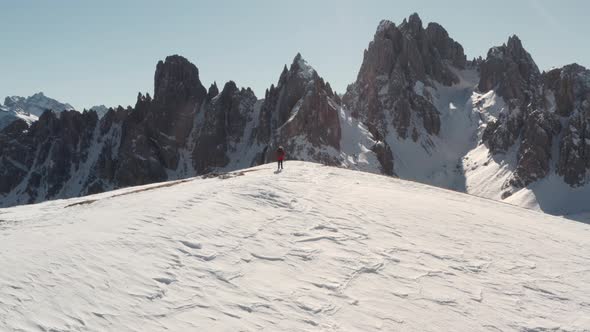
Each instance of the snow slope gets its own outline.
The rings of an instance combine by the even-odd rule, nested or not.
[[[287,162],[285,172],[274,174],[274,165],[265,165],[223,176],[191,179],[120,190],[82,198],[55,201],[0,210],[0,330],[12,331],[239,331],[264,329],[274,331],[590,331],[590,225],[551,216],[497,202],[415,183],[371,174],[301,162]]]
[[[400,139],[396,131],[392,126],[386,139],[394,154],[395,173],[401,178],[467,193],[481,197],[488,198],[555,215],[590,214],[588,199],[590,195],[590,183],[574,189],[565,183],[563,177],[556,174],[557,157],[553,158],[549,173],[546,177],[523,188],[513,188],[507,185],[516,168],[519,145],[515,144],[504,154],[492,155],[489,150],[482,142],[483,132],[490,121],[497,119],[500,113],[507,107],[505,101],[493,91],[481,93],[476,90],[480,75],[473,69],[461,70],[453,69],[459,79],[458,83],[451,86],[445,86],[435,82],[430,86],[418,81],[414,87],[415,92],[427,98],[440,113],[441,123],[439,136],[429,136],[423,131],[419,137],[428,137],[415,142],[411,139]],[[553,156],[557,156],[559,144],[556,140],[554,147]],[[512,192],[508,198],[506,192]]]
[[[43,92],[40,92],[28,97],[10,96],[5,98],[4,106],[13,110],[17,110],[34,115],[34,116],[39,117],[47,110],[52,110],[55,112],[60,112],[66,110],[74,110],[73,106],[67,103],[63,103],[51,98],[45,96]]]
[[[30,124],[38,120],[38,117],[29,113],[27,113],[21,110],[14,110],[0,104],[0,130],[1,130],[10,124],[17,119],[21,119]]]
[[[29,97],[11,96],[5,98],[4,105],[0,104],[0,130],[1,130],[17,119],[21,119],[30,124],[38,120],[44,111],[48,110],[52,110],[59,112],[66,110],[75,110],[69,103],[62,103],[54,99],[47,97],[41,92],[39,92]]]
[[[481,124],[480,119],[474,107],[473,92],[479,78],[475,70],[462,70],[454,69],[460,82],[452,86],[445,86],[435,82],[433,86],[426,86],[418,80],[414,89],[419,95],[424,96],[436,107],[440,114],[441,126],[439,136],[429,136],[422,127],[419,137],[429,137],[415,142],[410,138],[406,139],[399,138],[397,131],[392,126],[386,139],[391,148],[394,155],[395,173],[402,178],[460,191],[466,191],[464,174],[460,166],[462,157],[477,146],[477,131]],[[393,119],[388,119],[387,123],[392,123]]]

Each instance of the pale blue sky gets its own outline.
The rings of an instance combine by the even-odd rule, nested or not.
[[[460,1],[420,0],[406,1],[321,1],[317,0],[287,1],[202,1],[112,0],[95,1],[63,0],[42,1],[24,0],[0,0],[0,98],[9,95],[30,95],[41,90],[53,98],[70,103],[78,109],[98,104],[133,106],[138,91],[152,93],[154,72],[157,61],[172,53],[185,56],[199,68],[202,82],[207,87],[215,80],[220,86],[231,79],[241,86],[251,86],[261,99],[267,87],[276,82],[284,64],[290,64],[297,51],[339,92],[343,92],[348,84],[354,81],[362,60],[363,51],[370,41],[380,20],[385,18],[397,23],[417,11],[425,23],[434,21],[444,26],[452,37],[463,45],[469,58],[486,54],[489,47],[504,43],[510,34],[517,34],[542,70],[575,62],[590,67],[590,45],[588,41],[590,2],[585,0],[555,1],[530,0]]]

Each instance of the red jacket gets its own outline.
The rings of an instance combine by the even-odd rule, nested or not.
[[[277,160],[281,161],[284,160],[285,155],[285,151],[283,150],[278,150],[277,153]]]

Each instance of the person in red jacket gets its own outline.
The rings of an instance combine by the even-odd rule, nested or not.
[[[285,152],[283,147],[281,145],[277,150],[278,171],[283,169],[283,163],[285,156]]]

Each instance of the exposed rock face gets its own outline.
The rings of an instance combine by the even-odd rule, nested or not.
[[[557,172],[564,177],[565,182],[573,186],[577,186],[588,183],[590,166],[590,71],[579,65],[575,64],[548,72],[545,76],[546,85],[548,90],[552,91],[554,95],[556,112],[566,118],[564,131],[559,147],[560,155]]]
[[[372,147],[372,151],[376,154],[378,160],[381,166],[381,171],[382,173],[390,176],[395,175],[394,169],[394,165],[393,154],[389,146],[386,142],[380,141]]]
[[[199,73],[197,67],[188,61],[184,57],[177,55],[167,56],[165,61],[159,61],[156,68],[154,83],[154,100],[163,104],[179,102],[185,102],[190,99],[201,100],[206,96],[207,92],[199,80]]]
[[[462,46],[449,37],[445,29],[437,23],[430,23],[425,29],[417,14],[413,14],[409,19],[398,26],[389,21],[381,21],[373,40],[364,54],[363,62],[355,83],[349,86],[342,102],[353,111],[353,115],[373,129],[373,135],[387,138],[391,125],[400,139],[411,139],[415,142],[423,141],[425,145],[431,145],[430,138],[439,134],[441,125],[440,115],[424,87],[437,84],[451,85],[460,81],[452,68],[463,69],[467,63]],[[390,169],[389,161],[393,161],[393,156],[385,156],[390,149],[377,148],[383,161],[387,160],[387,164],[382,164],[382,169]]]
[[[27,130],[21,130],[27,127],[23,121],[17,121],[0,133],[0,148],[2,152],[0,162],[1,176],[0,193],[7,194],[13,190],[18,184],[20,192],[28,194],[29,202],[34,202],[40,193],[45,197],[54,197],[63,190],[71,171],[79,169],[88,158],[89,150],[92,143],[94,130],[98,119],[95,112],[80,113],[75,111],[65,111],[58,117],[52,112],[46,112]]]
[[[338,104],[330,85],[321,78],[314,69],[310,67],[300,54],[296,55],[289,69],[285,67],[279,79],[277,86],[272,85],[265,95],[265,100],[261,108],[259,126],[255,136],[259,143],[267,146],[265,160],[272,160],[276,156],[272,152],[280,145],[284,146],[288,155],[295,159],[304,158],[311,155],[316,160],[331,164],[339,164],[338,161],[322,154],[321,149],[325,147],[330,147],[336,150],[340,150],[341,131],[338,114]]]
[[[512,178],[505,186],[511,185],[521,187],[546,176],[550,172],[551,150],[553,138],[560,130],[560,124],[555,114],[541,108],[543,102],[541,74],[529,53],[525,50],[517,36],[511,36],[507,44],[491,48],[486,59],[480,66],[480,79],[478,87],[483,92],[494,89],[498,95],[504,98],[509,106],[499,115],[497,120],[489,123],[483,134],[483,140],[492,154],[505,153],[518,141],[520,142],[517,159],[517,166]]]
[[[11,192],[23,179],[28,172],[32,163],[32,152],[34,151],[33,140],[29,135],[23,133],[30,127],[24,120],[18,119],[12,122],[0,132],[0,193],[7,194]]]
[[[535,109],[529,112],[523,120],[524,125],[521,131],[522,138],[517,158],[517,167],[510,182],[510,184],[516,187],[523,187],[534,181],[541,179],[548,175],[550,170],[550,163],[552,159],[552,150],[553,138],[560,132],[561,126],[558,118],[552,113],[542,110]]]
[[[236,145],[252,138],[244,137],[247,124],[252,121],[254,108],[257,98],[251,89],[238,89],[234,81],[227,82],[220,94],[210,93],[209,97],[215,95],[212,99],[208,99],[203,111],[203,117],[197,125],[196,142],[192,154],[193,166],[197,173],[201,174],[210,171],[214,168],[226,166],[230,161],[229,153],[236,151]],[[250,146],[250,140],[245,146]]]
[[[524,49],[519,39],[513,35],[505,45],[490,49],[487,59],[481,63],[479,89],[483,92],[493,89],[507,102],[508,106],[495,121],[489,123],[483,134],[483,141],[489,148],[492,154],[505,153],[514,146],[518,146],[517,163],[513,176],[505,186],[523,187],[548,175],[551,171],[552,160],[558,160],[557,173],[564,176],[564,180],[571,185],[579,185],[585,182],[588,159],[587,148],[585,143],[590,94],[588,70],[576,64],[541,74],[531,57]],[[554,143],[559,145],[558,156],[553,153]],[[562,131],[562,122],[565,126]]]
[[[480,81],[478,86],[480,91],[488,91],[494,89],[505,101],[509,103],[510,108],[525,107],[537,99],[540,91],[538,91],[541,77],[539,70],[529,53],[524,49],[520,40],[517,36],[511,36],[508,40],[507,44],[497,47],[491,48],[488,53],[487,58],[480,66]]]

